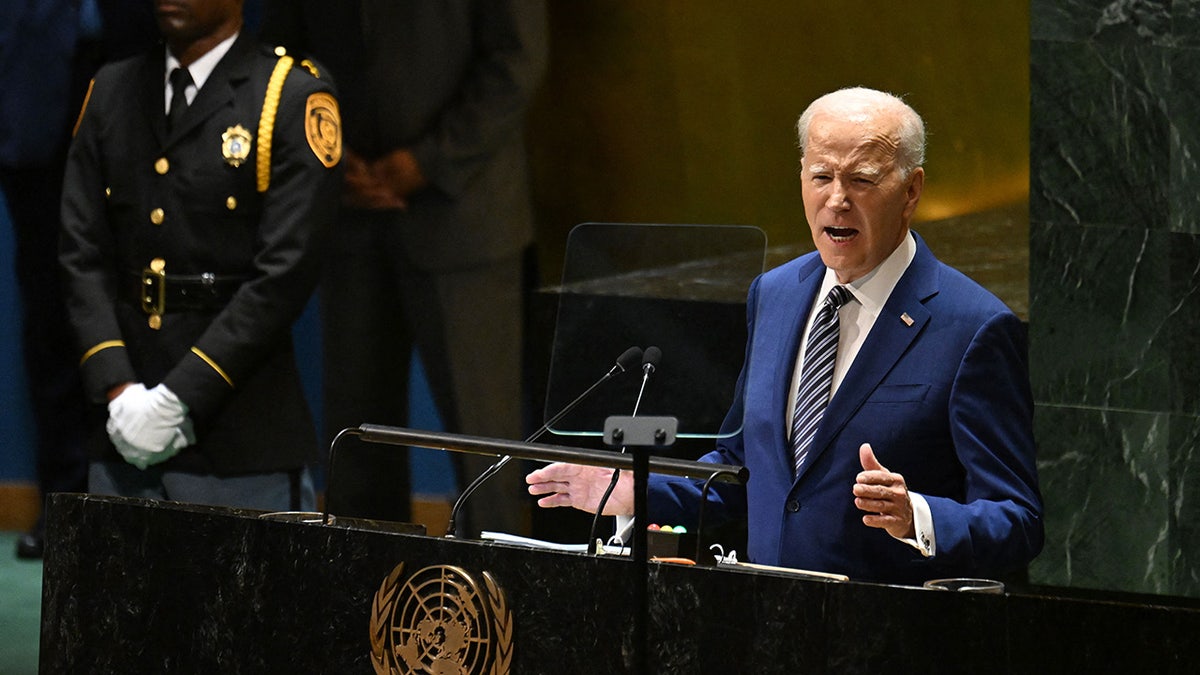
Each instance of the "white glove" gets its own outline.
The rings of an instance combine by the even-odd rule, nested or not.
[[[129,386],[108,405],[110,416],[105,428],[117,449],[127,461],[140,469],[165,461],[172,457],[185,447],[196,441],[186,407],[173,392],[161,384],[148,391],[140,382]]]
[[[118,451],[127,462],[142,470],[148,467],[165,461],[176,455],[181,450],[194,442],[194,433],[192,429],[192,422],[190,418],[186,418],[168,447],[159,452],[150,452],[137,447],[128,442],[115,428],[114,422],[110,419],[107,424],[110,439]]]

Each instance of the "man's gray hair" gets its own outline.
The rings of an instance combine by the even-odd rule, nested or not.
[[[842,89],[823,95],[812,102],[801,115],[797,123],[798,140],[802,159],[807,146],[809,126],[815,113],[824,107],[852,101],[877,110],[889,107],[899,108],[900,115],[897,143],[897,165],[905,179],[917,168],[923,166],[925,159],[925,125],[919,114],[899,97],[890,93],[863,87],[852,87]]]

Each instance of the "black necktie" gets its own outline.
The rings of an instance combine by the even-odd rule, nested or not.
[[[172,95],[169,112],[167,116],[167,131],[170,132],[177,127],[188,106],[185,90],[193,82],[189,72],[186,68],[179,67],[172,70],[169,75],[169,79],[172,90]]]

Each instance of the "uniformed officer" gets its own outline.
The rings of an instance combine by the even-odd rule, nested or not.
[[[242,31],[242,0],[155,0],[155,11],[167,48],[107,66],[96,75],[81,112],[69,156],[64,191],[61,260],[67,274],[69,318],[78,336],[84,384],[96,405],[91,438],[90,492],[274,510],[313,510],[316,501],[308,466],[315,458],[316,436],[294,361],[290,330],[316,285],[321,234],[332,219],[340,183],[337,171],[342,149],[338,101],[313,64],[263,48]]]

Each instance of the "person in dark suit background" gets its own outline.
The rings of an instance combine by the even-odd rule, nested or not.
[[[917,583],[937,577],[1002,575],[1021,568],[1040,552],[1043,542],[1042,503],[1037,481],[1025,328],[1002,302],[968,278],[939,262],[909,226],[924,186],[924,124],[915,111],[896,96],[856,87],[818,98],[798,120],[804,209],[817,250],[765,273],[752,284],[747,303],[749,337],[743,369],[716,450],[701,459],[749,467],[749,481],[744,489],[718,489],[712,498],[722,515],[747,520],[749,561],[841,574],[865,581]],[[837,324],[830,376],[815,424],[805,421],[793,429],[794,410],[801,407],[808,336],[827,297],[835,287]],[[554,463],[528,475],[529,489],[543,507],[570,506],[595,512],[612,471]],[[694,523],[701,489],[693,481],[651,476],[649,511],[658,522]],[[604,513],[632,514],[632,479],[625,474]]]
[[[89,488],[92,492],[271,510],[315,509],[315,491],[310,465],[316,458],[315,431],[294,362],[290,329],[311,294],[318,277],[321,240],[334,213],[341,149],[338,103],[329,84],[312,74],[318,68],[260,46],[256,37],[243,30],[243,0],[158,0],[153,7],[167,45],[100,69],[88,93],[69,152],[64,190],[61,260],[67,279],[69,316],[75,330],[86,392],[95,406],[87,441],[90,451]]]
[[[541,0],[453,0],[426,2],[280,0],[265,3],[263,39],[318,58],[331,72],[341,93],[346,122],[346,172],[341,214],[319,295],[323,323],[326,427],[331,437],[341,429],[367,423],[407,426],[409,364],[414,345],[447,431],[508,439],[522,436],[521,383],[523,255],[532,242],[532,217],[523,133],[526,111],[544,69],[546,29]],[[411,518],[408,455],[398,449],[362,445],[340,452],[328,486],[331,508],[341,514],[407,520]],[[488,529],[521,532],[529,530],[529,506],[515,465],[488,482],[467,505],[461,531]],[[460,485],[470,481],[494,460],[455,453]]]
[[[0,183],[14,228],[16,278],[22,303],[23,355],[36,437],[36,465],[39,494],[86,491],[87,458],[82,443],[85,404],[70,327],[65,317],[61,279],[56,259],[63,170],[71,129],[89,80],[101,63],[131,55],[159,41],[149,3],[139,0],[12,0],[0,8],[0,160]],[[16,553],[21,558],[40,558],[43,547],[43,519],[41,515],[32,529],[18,538]]]

